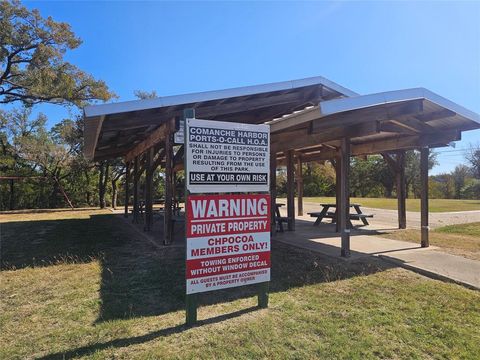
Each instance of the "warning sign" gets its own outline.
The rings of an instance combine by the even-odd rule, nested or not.
[[[186,131],[187,135],[186,153],[187,163],[187,189],[193,193],[232,192],[269,192],[269,157],[270,137],[268,125],[254,125],[194,119],[187,119]]]
[[[270,281],[270,195],[244,195],[192,195],[188,197],[186,208],[187,216],[186,236],[187,254],[186,270],[187,294],[196,293],[257,283]]]

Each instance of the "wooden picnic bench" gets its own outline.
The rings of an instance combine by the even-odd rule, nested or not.
[[[331,223],[336,223],[337,219],[336,204],[319,204],[324,208],[319,212],[311,212],[307,213],[312,217],[317,218],[313,225],[318,226],[324,218],[328,218],[332,220]],[[361,204],[350,204],[350,207],[355,209],[356,213],[349,213],[349,225],[351,229],[353,226],[351,222],[353,220],[360,220],[365,225],[369,225],[367,218],[373,218],[373,214],[364,214],[361,209]],[[335,208],[335,211],[329,211],[330,208]]]
[[[275,223],[277,224],[279,231],[280,232],[284,232],[283,223],[284,223],[288,224],[289,218],[287,217],[282,217],[280,213],[280,207],[282,207],[286,205],[281,203],[276,203],[275,206]]]

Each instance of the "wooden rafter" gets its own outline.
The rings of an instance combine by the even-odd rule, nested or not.
[[[167,134],[169,134],[170,128],[175,127],[175,119],[172,118],[167,122],[161,125],[148,136],[145,140],[138,144],[125,155],[125,160],[128,161],[145,152],[146,150],[160,142],[165,141]]]
[[[334,140],[338,140],[344,137],[360,137],[375,134],[379,132],[379,123],[374,121],[346,127],[338,127],[327,129],[321,132],[315,133],[309,133],[308,129],[303,129],[272,135],[272,148],[276,152],[309,147]]]

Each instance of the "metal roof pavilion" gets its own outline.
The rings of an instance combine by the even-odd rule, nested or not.
[[[322,77],[304,79],[223,90],[91,106],[85,107],[85,156],[96,161],[122,157],[126,165],[125,190],[125,216],[128,216],[129,185],[132,181],[134,222],[139,222],[139,183],[144,172],[145,228],[149,232],[153,225],[153,174],[160,165],[165,170],[165,196],[163,235],[164,245],[173,242],[175,218],[172,205],[175,198],[174,181],[176,171],[183,168],[184,146],[175,146],[173,133],[177,130],[177,119],[183,116],[186,109],[195,109],[195,118],[270,125],[270,177],[271,209],[275,208],[277,165],[287,165],[287,217],[276,216],[272,209],[272,227],[278,221],[287,221],[289,231],[295,229],[295,187],[297,186],[298,214],[303,215],[302,194],[302,163],[329,160],[336,168],[336,218],[341,236],[341,255],[350,255],[349,172],[351,155],[381,154],[395,175],[398,209],[399,228],[406,228],[405,150],[420,149],[421,207],[421,244],[428,247],[428,162],[429,148],[443,146],[460,139],[462,131],[480,128],[480,116],[428,90],[421,88],[391,91],[366,95],[359,95]]]
[[[337,146],[341,137],[348,135],[354,144],[391,139],[405,138],[413,140],[413,136],[423,136],[425,144],[436,146],[447,145],[450,141],[459,140],[461,131],[480,128],[480,116],[469,110],[424,88],[418,88],[363,95],[358,94],[322,77],[313,77],[304,79],[229,89],[163,97],[158,98],[89,106],[85,107],[85,154],[88,159],[99,160],[124,156],[141,143],[156,129],[165,122],[181,115],[186,108],[195,108],[197,118],[250,123],[267,123],[271,125],[272,144],[280,143],[284,146],[274,146],[278,152],[293,148],[308,152],[312,146],[314,152],[329,146]],[[419,145],[418,141],[395,142],[391,146],[406,149]],[[449,136],[450,140],[440,135],[446,131],[456,132],[459,136]],[[391,149],[373,146],[369,148],[372,152]],[[360,150],[351,154],[361,154]]]

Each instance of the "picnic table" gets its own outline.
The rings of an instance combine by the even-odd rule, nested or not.
[[[162,214],[164,212],[164,208],[165,202],[163,198],[159,198],[161,199],[154,199],[152,205],[161,205],[160,207],[155,209],[155,208],[152,209],[154,213]],[[183,208],[180,204],[179,202],[175,201],[173,203],[172,201],[172,206],[173,214],[176,216],[180,216],[180,213]],[[138,203],[138,211],[139,214],[142,219],[146,210],[146,201],[141,199]],[[133,213],[133,209],[129,211]]]
[[[276,203],[275,206],[275,221],[277,224],[280,232],[284,232],[283,223],[288,223],[288,217],[282,217],[280,213],[280,208],[286,205],[282,203]]]
[[[336,223],[337,218],[336,203],[321,203],[322,209],[320,212],[312,212],[308,213],[311,217],[315,217],[317,218],[313,225],[318,226],[324,218],[330,218],[332,223]],[[354,227],[351,222],[353,220],[360,220],[365,225],[369,225],[367,218],[373,218],[373,214],[367,214],[363,213],[361,209],[361,205],[356,203],[351,203],[349,207],[355,209],[356,213],[349,213],[349,220],[348,220],[350,228]],[[329,211],[330,208],[335,208],[335,211]]]

